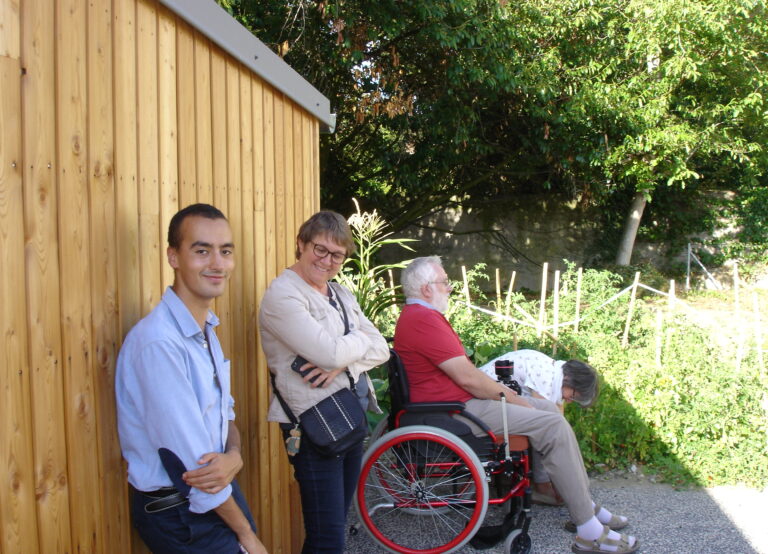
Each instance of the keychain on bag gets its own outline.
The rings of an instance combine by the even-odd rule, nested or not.
[[[297,423],[290,431],[288,436],[285,441],[287,453],[290,457],[295,455],[299,452],[301,437],[301,431]]]

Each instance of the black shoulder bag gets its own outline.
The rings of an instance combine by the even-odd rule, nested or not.
[[[367,419],[358,399],[354,392],[354,381],[347,370],[350,388],[341,389],[305,411],[296,418],[276,388],[275,375],[271,374],[273,390],[284,411],[294,425],[286,442],[289,455],[293,455],[298,452],[297,440],[303,434],[317,451],[326,456],[332,457],[343,454],[363,440],[367,434]],[[349,323],[347,313],[338,293],[337,298],[342,312],[345,328],[345,336],[349,331]],[[329,282],[329,301],[332,302]]]

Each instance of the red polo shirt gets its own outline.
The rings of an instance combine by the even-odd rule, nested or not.
[[[440,363],[458,356],[467,356],[460,339],[443,315],[439,312],[419,304],[407,304],[403,309],[397,323],[394,338],[394,348],[400,357],[405,367],[410,389],[410,398],[411,402],[456,401],[465,402],[473,398],[472,394],[460,387],[442,370],[438,367]]]

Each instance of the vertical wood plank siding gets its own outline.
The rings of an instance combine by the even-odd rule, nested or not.
[[[0,297],[0,507],[0,554],[23,552],[148,552],[131,528],[125,465],[118,446],[113,388],[116,357],[126,332],[156,305],[173,276],[165,257],[167,225],[172,214],[187,203],[212,202],[229,216],[236,242],[237,266],[226,294],[216,301],[223,346],[233,365],[233,388],[246,465],[239,477],[269,551],[275,553],[296,551],[301,540],[298,497],[276,425],[267,423],[268,373],[257,337],[258,304],[269,282],[294,258],[293,239],[300,223],[319,207],[319,122],[157,2],[149,0],[0,0]]]

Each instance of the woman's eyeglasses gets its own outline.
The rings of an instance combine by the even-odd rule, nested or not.
[[[336,264],[340,264],[344,262],[347,257],[346,253],[342,252],[332,252],[322,245],[312,242],[313,246],[313,251],[314,255],[321,259],[329,255],[332,262]]]

